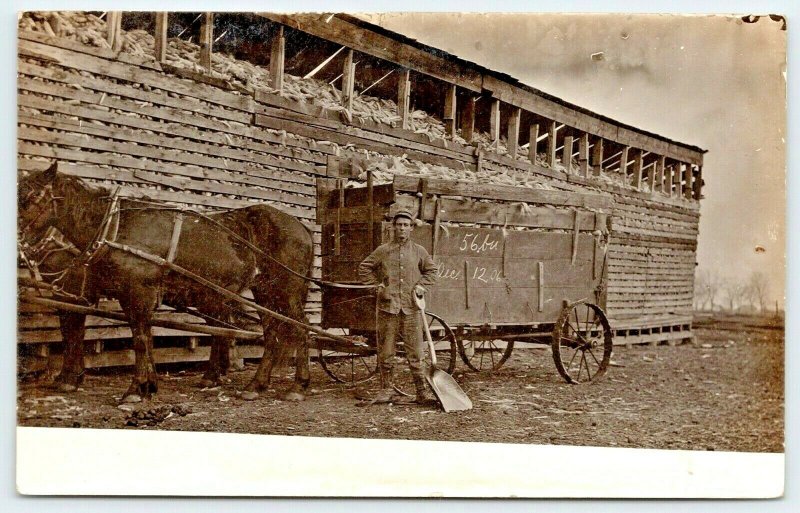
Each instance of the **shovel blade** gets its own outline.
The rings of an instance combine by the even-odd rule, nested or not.
[[[427,380],[436,396],[440,402],[445,412],[470,410],[473,406],[471,401],[458,384],[453,377],[445,372],[432,367],[426,375]]]

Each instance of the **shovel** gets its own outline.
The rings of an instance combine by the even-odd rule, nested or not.
[[[425,335],[430,351],[432,364],[429,368],[425,376],[432,389],[442,406],[445,412],[470,410],[473,406],[471,401],[452,376],[437,368],[437,363],[436,354],[425,313],[425,298],[414,294],[415,302],[421,311]]]

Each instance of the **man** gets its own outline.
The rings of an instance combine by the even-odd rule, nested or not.
[[[424,404],[433,402],[433,398],[427,391],[421,359],[424,352],[421,312],[414,300],[414,294],[423,295],[428,287],[436,282],[436,267],[431,257],[424,248],[409,239],[415,222],[412,214],[406,211],[398,211],[393,218],[393,240],[380,246],[359,265],[359,275],[365,284],[377,285],[378,316],[377,323],[378,345],[378,368],[380,380],[380,390],[373,403],[387,403],[392,401],[393,395],[392,384],[396,337],[400,336],[404,342],[405,352],[415,385],[417,403]]]

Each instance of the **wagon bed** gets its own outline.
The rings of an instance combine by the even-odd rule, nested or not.
[[[452,330],[461,359],[473,370],[496,370],[507,360],[516,342],[552,343],[557,370],[570,382],[591,380],[605,372],[611,352],[611,331],[602,309],[605,301],[606,251],[610,222],[610,200],[599,195],[515,187],[483,186],[456,181],[396,176],[392,184],[347,188],[344,181],[323,183],[319,192],[319,217],[322,227],[323,279],[350,283],[358,280],[357,266],[376,246],[391,239],[391,217],[400,208],[417,213],[418,223],[411,239],[426,248],[437,265],[438,281],[428,292],[429,310],[442,321],[442,334]],[[375,333],[375,297],[346,289],[323,289],[322,327],[329,328],[348,328],[368,336]],[[439,349],[448,350],[445,336]]]

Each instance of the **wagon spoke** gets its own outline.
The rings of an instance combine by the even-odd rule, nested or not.
[[[566,341],[575,345],[575,349],[576,348],[582,343],[580,341],[575,339],[564,336],[562,336],[561,339],[562,341]]]
[[[597,327],[603,328],[602,327],[601,319],[599,317],[595,317],[595,321],[592,324],[590,328],[590,332],[594,332],[594,328]]]
[[[565,367],[568,369],[570,369],[574,360],[578,353],[578,352],[579,351],[575,350],[567,366]],[[563,358],[562,361],[563,363]]]
[[[585,339],[581,333],[574,327],[567,320],[567,324],[569,327],[578,338],[580,340],[584,342],[585,342]]]
[[[592,374],[589,365],[589,359],[585,357],[585,353],[584,352],[584,357],[585,365],[587,372],[587,381],[591,381]]]
[[[553,348],[553,354],[558,372],[567,382],[576,383],[594,380],[605,372],[611,354],[612,334],[603,310],[594,304],[584,303],[565,306],[554,329],[552,342]],[[600,355],[595,353],[596,346],[603,351]],[[566,353],[570,350],[575,351],[571,356]],[[577,311],[581,308],[585,308],[587,312]],[[586,377],[582,377],[585,367]],[[580,352],[580,359],[576,356]],[[573,323],[573,318],[577,326]]]
[[[490,357],[492,361],[492,366],[494,369],[495,364],[494,351],[497,347],[494,343],[494,341],[490,341],[489,343],[491,347],[490,348]]]
[[[589,326],[589,321],[592,310],[591,308],[587,307],[586,325],[588,331],[590,324]]]
[[[592,379],[592,370],[589,366],[589,360],[586,356],[586,351],[583,352],[583,357],[586,362],[586,377],[590,382]],[[594,357],[594,355],[591,356]]]
[[[599,366],[601,366],[600,360],[599,362],[591,349],[588,349],[588,351],[591,355],[592,357],[598,365]]]

